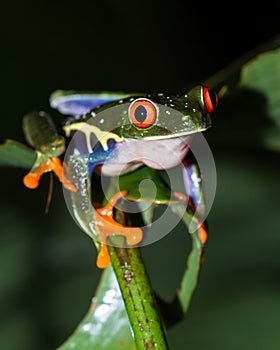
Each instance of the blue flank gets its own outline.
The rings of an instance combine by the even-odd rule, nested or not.
[[[202,192],[202,181],[200,172],[199,168],[191,151],[189,151],[186,157],[183,161],[183,175],[185,186],[186,192],[188,193],[189,199],[190,204],[194,207],[193,210],[201,206],[201,201],[203,201]]]
[[[90,111],[102,105],[112,101],[112,99],[110,98],[82,98],[78,99],[66,100],[62,102],[61,102],[57,108],[65,113],[68,113],[72,115],[81,115]]]
[[[98,165],[103,164],[107,161],[113,158],[113,157],[115,153],[115,149],[116,141],[112,139],[107,140],[108,150],[105,151],[100,144],[97,144],[94,150],[89,154],[88,158],[87,167],[88,165],[89,176],[91,179],[91,175],[94,168]]]
[[[58,110],[61,114],[76,116],[85,114],[92,110],[105,104],[114,101],[124,98],[129,95],[121,93],[116,93],[104,92],[96,93],[74,92],[68,95],[67,91],[61,91],[59,90],[52,93],[50,100],[51,107]]]

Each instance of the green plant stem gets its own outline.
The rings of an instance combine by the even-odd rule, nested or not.
[[[138,248],[123,248],[109,245],[108,248],[112,263],[113,268],[117,278],[124,301],[128,315],[134,335],[135,343],[138,350],[167,350],[168,347],[161,319],[159,315],[154,293],[151,287],[142,257]],[[121,236],[120,239],[124,240]]]

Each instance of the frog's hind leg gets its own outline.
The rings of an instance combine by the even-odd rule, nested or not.
[[[188,215],[192,217],[191,225],[195,225],[198,232],[198,237],[203,246],[207,240],[207,231],[206,222],[202,220],[205,210],[205,203],[203,189],[203,185],[202,176],[200,171],[199,166],[191,150],[190,149],[188,153],[183,161],[183,176],[185,187],[189,197],[188,200],[188,206],[187,211]]]

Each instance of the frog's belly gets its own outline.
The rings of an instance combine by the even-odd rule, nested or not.
[[[127,173],[132,171],[144,164],[155,169],[167,169],[175,166],[179,164],[188,152],[191,136],[186,136],[184,137],[177,137],[159,140],[147,140],[127,139],[123,142],[117,144],[113,157],[102,166],[102,174],[109,176],[114,176]]]

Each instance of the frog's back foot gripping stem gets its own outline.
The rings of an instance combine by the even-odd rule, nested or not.
[[[110,263],[110,259],[107,247],[106,245],[107,237],[112,236],[124,236],[126,239],[126,243],[130,246],[134,246],[141,242],[143,235],[142,230],[137,227],[131,227],[125,226],[116,221],[113,217],[113,212],[116,202],[127,194],[127,191],[120,191],[113,196],[105,207],[96,209],[95,214],[95,222],[96,228],[100,236],[101,240],[101,247],[98,256],[97,261],[97,265],[100,269],[106,267]]]

